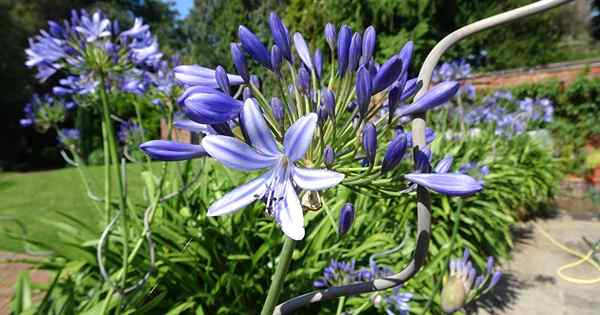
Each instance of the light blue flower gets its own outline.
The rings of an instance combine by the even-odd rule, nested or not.
[[[313,112],[299,119],[289,128],[284,137],[282,149],[278,146],[257,105],[254,100],[250,98],[245,103],[242,110],[240,120],[252,146],[232,137],[217,135],[208,135],[203,139],[202,144],[207,153],[227,167],[242,171],[252,171],[260,169],[268,169],[265,173],[257,178],[233,190],[211,205],[208,210],[208,216],[216,216],[234,212],[259,199],[263,199],[266,204],[268,213],[273,215],[285,234],[292,239],[299,240],[303,238],[305,233],[304,228],[303,209],[295,189],[314,190],[322,190],[336,185],[343,180],[344,175],[339,173],[323,169],[311,169],[296,167],[294,163],[302,158],[310,146],[317,123],[317,115]]]
[[[81,25],[75,26],[75,30],[85,37],[87,42],[93,42],[98,39],[104,37],[108,37],[112,35],[109,29],[110,24],[110,20],[106,19],[101,16],[100,12],[95,12],[91,18],[87,14],[81,16]]]

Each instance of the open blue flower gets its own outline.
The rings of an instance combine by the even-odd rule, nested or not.
[[[320,190],[334,186],[343,180],[344,175],[339,173],[323,169],[309,169],[297,167],[294,163],[302,158],[310,146],[317,123],[317,114],[311,113],[299,119],[289,128],[284,137],[283,144],[283,150],[279,148],[258,107],[253,99],[247,99],[241,113],[241,122],[252,146],[232,137],[217,135],[208,135],[202,140],[202,145],[208,154],[226,166],[240,171],[252,171],[260,169],[268,169],[263,175],[233,190],[211,205],[208,210],[208,216],[216,216],[234,212],[259,199],[263,199],[266,204],[268,213],[273,215],[285,234],[292,239],[299,240],[303,238],[305,233],[304,228],[303,209],[295,189]]]
[[[109,28],[110,24],[110,20],[103,17],[100,12],[95,12],[91,18],[87,15],[82,15],[81,20],[81,25],[75,26],[75,30],[80,33],[85,37],[87,42],[93,42],[99,38],[112,36]]]

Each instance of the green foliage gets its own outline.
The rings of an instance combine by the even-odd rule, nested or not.
[[[206,216],[207,205],[247,179],[239,173],[230,171],[208,160],[194,166],[190,162],[173,164],[169,172],[186,174],[183,179],[170,179],[165,188],[169,192],[183,186],[199,171],[198,179],[186,193],[160,205],[156,210],[152,228],[156,251],[156,269],[143,288],[127,296],[127,309],[146,314],[182,313],[227,314],[252,314],[260,308],[272,275],[281,243],[281,233],[272,220],[265,216],[263,206],[257,203],[233,215],[215,218]],[[460,141],[449,141],[441,137],[432,144],[434,160],[451,153],[456,157],[456,166],[472,160],[491,166],[491,174],[485,178],[485,191],[481,194],[467,199],[449,198],[434,194],[432,201],[432,235],[429,260],[424,269],[402,289],[416,294],[413,309],[418,310],[429,296],[435,284],[447,271],[447,257],[460,255],[463,248],[469,248],[476,264],[483,268],[486,255],[506,258],[513,242],[509,227],[517,216],[536,209],[555,193],[560,175],[558,164],[549,151],[542,148],[525,135],[508,140],[499,139],[490,131],[484,131],[481,136]],[[399,251],[377,259],[379,263],[400,270],[409,262],[415,242],[416,221],[414,197],[385,198],[369,193],[361,193],[340,187],[323,195],[324,207],[319,212],[309,211],[306,215],[307,235],[303,241],[297,243],[282,299],[311,290],[313,280],[319,277],[330,259],[357,260],[357,266],[368,266],[369,256],[403,244]],[[95,253],[98,231],[98,221],[90,222],[64,213],[59,225],[56,221],[48,222],[58,233],[54,236],[26,235],[30,247],[52,251],[53,255],[38,266],[57,274],[56,282],[48,291],[46,302],[37,307],[43,313],[64,306],[73,313],[93,312],[102,306],[111,288],[99,278]],[[350,232],[341,239],[337,234],[338,209],[346,202],[353,202],[358,214]],[[103,257],[111,275],[120,271],[121,234],[113,232]],[[149,267],[146,244],[142,246],[130,266],[129,279],[141,279]],[[130,246],[143,239],[141,219],[148,200],[133,201],[135,223],[130,232],[135,236]],[[347,299],[347,309],[362,307],[368,312],[375,312],[368,295]],[[307,313],[334,314],[336,307],[334,301],[303,310]],[[461,220],[456,244],[451,249],[449,241],[455,219]],[[159,182],[150,176],[146,186],[146,196]],[[116,293],[106,307],[113,311],[120,297]],[[437,297],[431,309],[432,314],[438,314]],[[458,218],[453,214],[462,206],[462,215]]]

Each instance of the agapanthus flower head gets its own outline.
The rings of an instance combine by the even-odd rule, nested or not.
[[[333,259],[328,266],[324,269],[322,278],[320,278],[314,281],[313,285],[318,288],[325,288],[331,286],[335,286],[353,283],[356,279],[355,260],[352,260],[348,262],[344,262]]]
[[[76,144],[80,139],[80,133],[79,129],[73,128],[63,128],[58,132],[58,136],[57,141],[58,139],[59,143],[65,146],[71,146]]]
[[[493,272],[493,257],[488,257],[488,262],[484,274],[478,275],[476,270],[469,258],[468,251],[465,250],[463,257],[458,259],[451,259],[449,267],[450,271],[448,276],[444,277],[444,284],[441,295],[441,306],[443,311],[447,313],[453,313],[459,310],[469,303],[475,300],[492,289],[496,285],[500,278],[501,274],[499,271]],[[484,285],[488,283],[487,287]]]
[[[138,144],[143,141],[142,134],[142,127],[137,123],[132,120],[129,120],[122,123],[121,124],[117,133],[118,138],[121,143],[126,144]]]
[[[401,286],[397,286],[392,289],[392,294],[388,295],[385,299],[386,309],[386,314],[391,315],[404,315],[409,314],[410,309],[410,305],[408,304],[411,300],[413,298],[413,294],[409,292],[404,292],[400,291]]]

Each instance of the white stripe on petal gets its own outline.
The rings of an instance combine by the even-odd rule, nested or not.
[[[301,188],[305,190],[321,190],[332,187],[340,183],[344,178],[344,174],[339,173],[332,171],[324,169],[308,169],[304,168],[294,167],[293,172],[293,181]]]
[[[215,202],[208,208],[208,216],[217,216],[230,213],[238,210],[248,205],[254,201],[262,197],[266,191],[265,181],[271,176],[271,172],[266,172],[266,173],[255,179],[241,186],[240,186],[226,194],[220,199]]]
[[[252,145],[257,149],[268,155],[278,155],[280,152],[277,146],[273,135],[256,103],[252,98],[248,98],[245,102],[241,114],[241,121],[244,127],[244,129]]]
[[[277,213],[279,222],[281,225],[282,231],[289,237],[295,240],[302,240],[305,234],[303,211],[300,201],[290,181],[287,182],[285,199],[280,204],[279,212]]]
[[[216,135],[210,135],[203,138],[202,145],[210,156],[211,156],[226,166],[238,170],[247,171],[270,167],[276,164],[279,158],[275,156],[266,155],[257,151],[248,145],[235,138],[226,136]]]
[[[314,113],[310,113],[296,121],[287,131],[284,137],[284,149],[285,153],[292,162],[299,160],[304,156],[312,141],[314,132],[316,128],[318,116]]]

